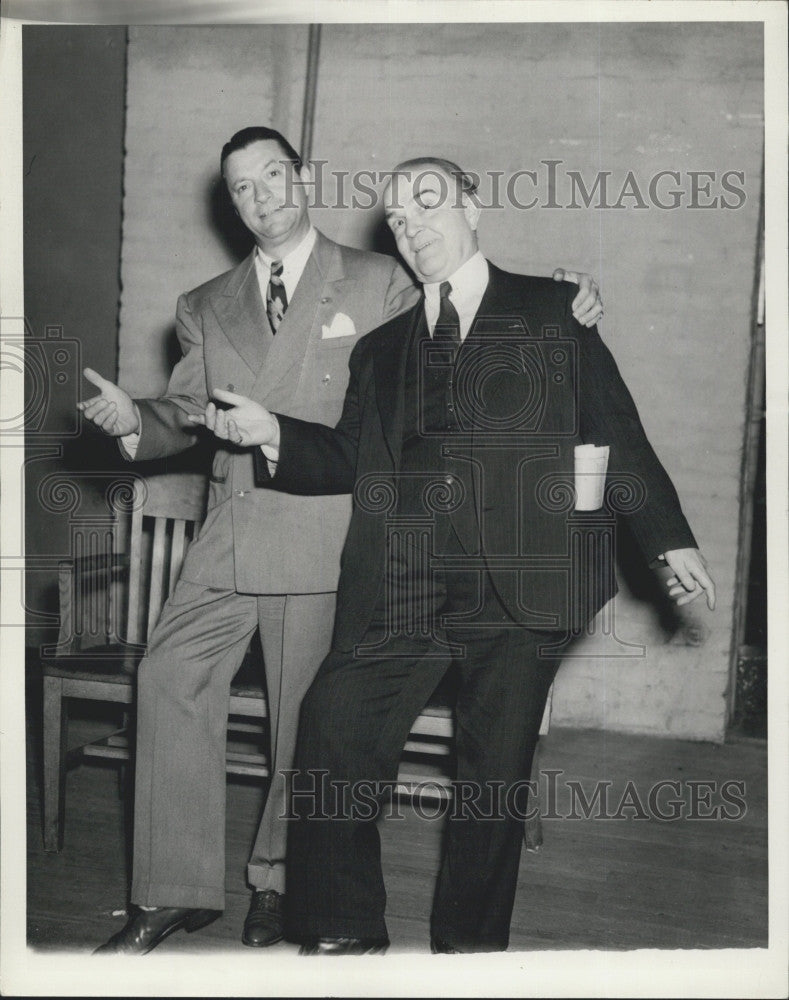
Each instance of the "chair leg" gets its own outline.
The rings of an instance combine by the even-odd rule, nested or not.
[[[129,754],[128,761],[122,760],[119,765],[118,772],[118,797],[123,800],[129,791],[128,781],[129,773],[129,767],[131,767],[133,772],[133,752],[134,734],[132,731],[133,720],[129,711],[125,708],[122,714],[122,725],[127,737],[129,749]]]
[[[524,824],[524,840],[526,850],[533,853],[538,852],[543,844],[543,832],[541,820],[541,800],[539,792],[540,782],[539,743],[533,755],[531,775],[537,790],[530,802],[530,814]]]
[[[62,682],[60,678],[44,676],[43,681],[43,839],[45,852],[58,852],[62,849],[65,788],[65,755],[67,724],[67,705],[62,693]]]

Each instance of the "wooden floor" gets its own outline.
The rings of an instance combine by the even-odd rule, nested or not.
[[[766,947],[767,939],[766,748],[764,742],[740,739],[723,746],[585,731],[555,729],[541,742],[540,772],[558,771],[555,817],[543,819],[544,844],[540,852],[523,854],[509,950]],[[31,712],[28,737],[28,941],[37,951],[87,952],[122,926],[128,874],[123,798],[119,795],[118,766],[97,762],[84,763],[68,774],[65,846],[59,856],[43,853],[40,828],[37,724]],[[382,831],[391,951],[428,952],[428,912],[439,856],[441,823],[404,806],[402,818],[385,821]],[[615,813],[629,783],[648,814],[649,789],[662,780],[680,781],[685,809],[689,802],[689,781],[744,781],[747,810],[739,820],[629,818],[636,810],[623,808],[623,819],[571,818],[567,780],[580,780],[589,796],[596,781],[609,781],[608,813]],[[226,908],[223,918],[196,935],[175,934],[158,949],[173,954],[236,950],[249,954],[239,937],[250,894],[245,883],[246,863],[262,801],[262,789],[238,779],[228,785]],[[72,724],[72,743],[100,723],[86,716]],[[719,794],[713,793],[702,812],[722,803]],[[659,800],[662,809],[675,794],[664,790]],[[275,951],[295,951],[295,946],[282,943]]]

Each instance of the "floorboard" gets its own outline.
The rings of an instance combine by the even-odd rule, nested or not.
[[[541,851],[523,853],[509,950],[677,948],[755,948],[767,945],[767,853],[766,744],[745,738],[718,745],[591,731],[555,729],[541,742],[540,760],[544,841]],[[38,738],[35,713],[31,713],[28,737],[28,906],[28,944],[40,952],[88,952],[122,926],[128,875],[125,801],[119,792],[118,765],[93,761],[75,767],[67,777],[65,847],[59,855],[44,854],[40,828]],[[428,952],[430,904],[440,851],[442,820],[422,817],[404,802],[397,818],[382,823],[383,858],[388,892],[387,919],[394,952]],[[176,934],[158,949],[174,954],[243,949],[240,932],[248,902],[245,867],[265,793],[253,780],[231,779],[228,786],[226,909],[222,918],[196,935]],[[650,787],[660,780],[680,780],[684,817],[666,823],[654,815],[633,819],[634,810],[621,809],[622,819],[572,816],[569,781],[578,781],[589,797],[596,781],[609,781],[609,815],[614,814],[629,780],[641,803],[647,803]],[[745,815],[735,819],[689,819],[690,781],[723,782],[731,779],[744,782]],[[103,723],[89,714],[72,724],[71,743],[77,744]],[[546,816],[546,782],[554,780],[556,793],[554,806]],[[296,949],[285,942],[272,950],[280,953]]]

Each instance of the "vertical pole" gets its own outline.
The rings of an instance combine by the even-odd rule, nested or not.
[[[728,693],[728,725],[733,721],[736,703],[738,663],[745,633],[750,577],[752,532],[754,508],[754,491],[756,482],[760,427],[764,417],[765,397],[765,375],[764,256],[764,174],[763,170],[752,298],[751,345],[746,392],[746,415],[740,476],[739,505],[740,510],[733,618],[732,640],[730,652],[730,679]]]
[[[306,165],[311,158],[313,137],[319,58],[320,51],[321,25],[309,24],[306,80],[300,149],[302,160]]]

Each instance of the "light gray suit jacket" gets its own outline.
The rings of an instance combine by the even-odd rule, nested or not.
[[[142,427],[135,460],[161,458],[189,448],[203,431],[188,421],[188,414],[202,413],[213,388],[230,388],[280,413],[332,425],[339,419],[348,380],[348,357],[358,338],[415,303],[419,295],[410,277],[392,257],[342,246],[317,233],[316,243],[276,337],[272,337],[254,266],[254,252],[236,267],[180,297],[176,313],[177,335],[184,355],[173,371],[164,397],[138,400]],[[196,542],[189,549],[180,578],[246,593],[312,593],[336,590],[341,555],[351,511],[350,496],[302,497],[255,489],[251,450],[218,444],[209,485],[207,516]],[[344,336],[326,337],[326,330],[340,331]]]

